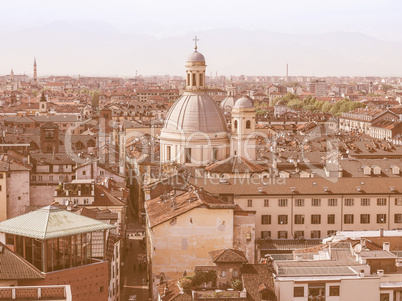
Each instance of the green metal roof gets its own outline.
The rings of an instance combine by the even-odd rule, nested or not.
[[[50,205],[29,213],[7,220],[0,222],[0,232],[22,236],[35,238],[44,240],[53,238],[62,237],[91,232],[115,228],[115,226],[84,216],[73,213]]]

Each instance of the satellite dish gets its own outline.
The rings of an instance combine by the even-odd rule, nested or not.
[[[362,250],[362,245],[360,244],[356,244],[354,248],[355,253],[359,254]]]

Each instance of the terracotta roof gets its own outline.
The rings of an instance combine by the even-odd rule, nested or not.
[[[209,252],[210,255],[214,263],[247,263],[248,261],[243,252],[239,250],[231,249],[224,249],[220,250],[216,250]]]
[[[244,264],[242,270],[242,277],[243,285],[246,290],[248,294],[248,300],[257,301],[261,300],[260,293],[265,292],[273,297],[275,296],[274,287],[274,281],[272,277],[273,270],[271,266],[266,264]],[[276,301],[276,298],[271,299]]]
[[[8,249],[8,248],[0,242],[0,280],[15,280],[38,279],[43,279],[44,277],[39,270],[27,261],[17,254]]]
[[[257,173],[262,172],[268,170],[268,167],[257,164],[250,161],[243,157],[235,156],[215,163],[205,168],[206,171],[213,173],[233,173],[237,172],[248,173],[246,172],[253,173]]]
[[[186,292],[182,292],[178,285],[178,281],[176,280],[169,280],[158,285],[157,288],[158,292],[161,297],[160,301],[189,301],[193,300],[192,296]]]
[[[160,196],[154,199],[149,200],[145,203],[145,207],[151,228],[157,225],[167,221],[193,209],[205,205],[210,208],[214,208],[225,209],[230,208],[234,209],[235,205],[221,201],[217,198],[211,196],[207,193],[203,191],[191,191],[175,197],[171,196],[167,198]]]
[[[96,184],[95,187],[95,198],[93,203],[91,204],[94,206],[123,206],[126,204],[120,200],[112,195],[110,191],[105,187],[101,185]]]

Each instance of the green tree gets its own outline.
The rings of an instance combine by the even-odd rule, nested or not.
[[[243,290],[242,281],[239,279],[234,279],[231,284],[231,286],[234,290],[239,291]]]

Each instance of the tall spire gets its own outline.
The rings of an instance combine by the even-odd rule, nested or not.
[[[34,82],[37,82],[37,70],[36,57],[34,57],[34,62],[33,69],[34,73],[33,74],[33,78]]]

